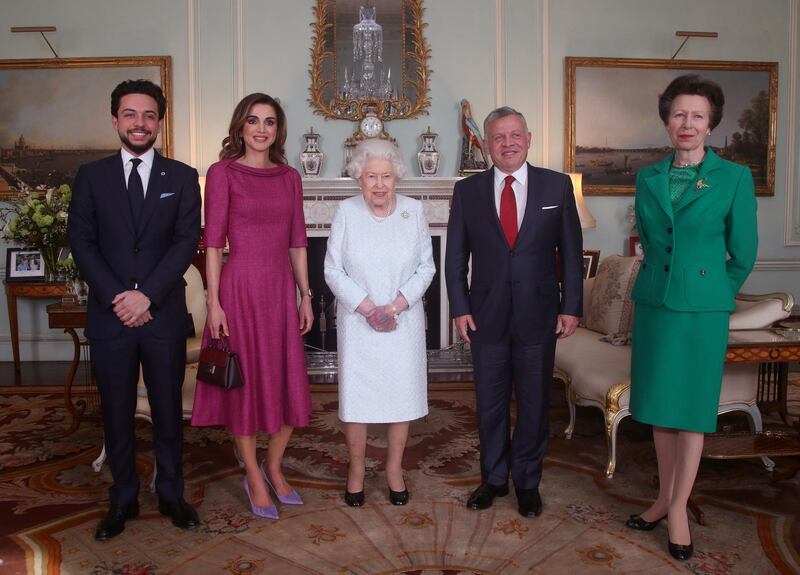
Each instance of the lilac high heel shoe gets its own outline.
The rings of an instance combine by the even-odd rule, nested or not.
[[[278,494],[268,477],[265,471],[263,463],[262,462],[260,469],[263,477],[267,485],[272,492],[282,504],[293,505],[303,505],[303,501],[294,488],[288,495],[283,496]]]
[[[257,507],[254,503],[249,489],[249,485],[246,475],[243,482],[244,488],[250,502],[252,513],[257,516],[273,520],[278,520],[279,518],[278,510],[274,504],[266,507]]]

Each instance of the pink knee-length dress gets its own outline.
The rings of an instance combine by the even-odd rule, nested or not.
[[[311,402],[302,340],[300,336],[295,284],[288,254],[289,247],[307,247],[301,178],[297,170],[285,165],[264,169],[248,167],[229,159],[215,163],[208,170],[205,191],[205,243],[207,247],[223,248],[228,240],[230,253],[221,273],[219,297],[228,322],[230,347],[238,354],[245,384],[239,389],[227,390],[197,381],[192,420],[195,426],[222,425],[236,435],[250,435],[259,431],[270,433],[279,431],[282,425],[300,427],[308,425]],[[210,333],[207,326],[203,338],[204,346],[210,341]]]

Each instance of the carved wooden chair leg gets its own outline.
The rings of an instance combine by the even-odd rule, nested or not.
[[[105,446],[103,441],[101,452],[98,457],[91,464],[94,471],[98,473],[101,471],[104,462],[107,456]]]
[[[557,378],[564,382],[565,388],[565,393],[570,416],[569,423],[564,431],[565,439],[571,439],[573,434],[576,420],[576,399],[571,389],[569,377],[564,378],[566,379]]]
[[[692,514],[699,525],[706,526],[707,524],[704,513],[694,497],[690,497],[687,506],[689,510]]]

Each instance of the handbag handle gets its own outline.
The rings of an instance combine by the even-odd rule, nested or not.
[[[226,352],[230,352],[229,341],[227,336],[220,334],[220,338],[216,339],[212,338],[208,346],[209,348],[218,349]]]

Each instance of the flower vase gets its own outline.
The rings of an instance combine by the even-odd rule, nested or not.
[[[50,282],[64,281],[64,278],[60,276],[57,265],[58,261],[59,248],[54,246],[42,246],[40,249],[44,261],[45,281]]]

